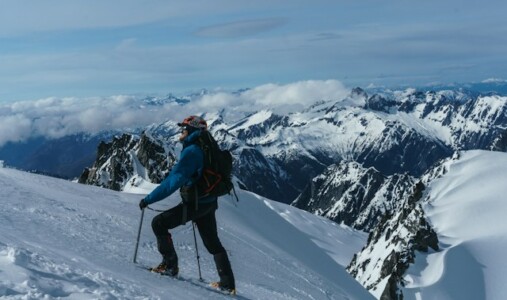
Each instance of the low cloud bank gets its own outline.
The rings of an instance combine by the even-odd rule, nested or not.
[[[179,120],[188,115],[225,110],[228,118],[233,119],[240,118],[249,113],[264,109],[270,109],[279,114],[285,114],[300,110],[320,100],[341,100],[350,92],[341,82],[334,80],[325,81],[302,81],[284,85],[272,84],[266,84],[241,92],[216,92],[196,97],[189,103],[185,105],[180,105],[174,102],[167,102],[160,105],[147,104],[146,97],[125,95],[106,97],[84,98],[49,98],[32,101],[15,102],[0,106],[0,147],[9,142],[20,142],[32,137],[43,136],[49,138],[59,138],[64,136],[81,132],[96,133],[105,130],[112,130],[145,126],[170,120]]]

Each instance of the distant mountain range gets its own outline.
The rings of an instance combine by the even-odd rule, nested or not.
[[[314,178],[325,172],[330,176],[330,165],[338,165],[337,170],[342,170],[341,164],[356,162],[363,168],[371,168],[380,176],[407,175],[419,177],[436,162],[458,150],[477,149],[490,149],[505,139],[507,98],[500,96],[474,96],[459,91],[421,92],[416,90],[390,91],[369,95],[362,89],[356,87],[347,98],[333,101],[319,102],[303,111],[286,115],[278,115],[268,110],[259,111],[234,122],[227,121],[220,112],[206,115],[210,129],[222,146],[232,150],[235,157],[234,173],[248,189],[263,196],[289,204],[297,198],[300,208],[303,201],[301,194]],[[142,151],[150,151],[162,157],[178,157],[177,126],[173,121],[149,127],[141,134],[132,136],[133,144],[128,149],[115,146],[120,144],[114,140],[109,146],[112,159],[98,158],[93,168],[103,170],[112,168],[109,164],[113,161],[126,170],[133,170],[139,155],[146,156]],[[144,169],[141,173],[125,172],[119,182],[109,182],[102,177],[117,178],[102,172],[100,178],[82,178],[89,183],[120,189],[134,176],[156,183]],[[172,165],[159,165],[154,172],[167,173]],[[158,150],[144,144],[159,144]],[[151,168],[141,163],[142,168]]]
[[[428,91],[442,91],[446,90],[461,91],[474,96],[493,94],[503,96],[507,95],[507,80],[495,78],[491,78],[479,82],[459,83],[434,83],[421,86],[414,86],[411,88],[416,88],[417,90],[425,92]],[[381,92],[387,89],[392,90],[403,90],[412,87],[407,86],[389,87],[391,88],[383,87],[378,87],[372,86],[365,89],[370,93],[374,93]]]

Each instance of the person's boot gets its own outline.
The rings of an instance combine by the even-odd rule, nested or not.
[[[220,281],[218,282],[211,283],[211,287],[212,286],[230,294],[236,294],[235,281],[231,266],[226,252],[225,252],[214,255],[214,259],[220,279]]]
[[[158,266],[151,269],[152,272],[159,273],[163,275],[173,276],[177,276],[179,271],[178,264],[178,258],[170,235],[166,236],[157,236],[157,240],[158,248],[159,252],[162,254],[163,258],[162,262]]]

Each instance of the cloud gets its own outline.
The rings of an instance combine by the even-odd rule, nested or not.
[[[30,136],[31,132],[31,121],[25,116],[21,114],[15,114],[17,115],[3,116],[0,119],[0,146],[10,141],[15,142],[22,141],[26,139]]]
[[[507,80],[500,78],[490,78],[486,79],[480,82],[485,83],[507,83]]]
[[[195,114],[212,113],[225,109],[227,119],[236,120],[250,113],[265,109],[270,109],[279,114],[285,114],[298,111],[320,100],[341,100],[350,92],[341,82],[334,80],[311,80],[291,83],[283,85],[270,83],[240,92],[216,92],[196,97],[189,104],[182,106],[172,102],[156,106],[147,104],[146,97],[122,95],[106,97],[96,97],[80,98],[74,97],[60,98],[54,97],[30,101],[23,101],[6,104],[0,107],[0,147],[9,141],[14,142],[23,141],[31,137],[43,136],[49,138],[59,138],[64,136],[81,132],[93,133],[108,130],[142,127],[171,120],[177,121],[188,115]]]
[[[227,111],[232,119],[247,113],[264,109],[269,109],[279,114],[287,114],[293,112],[299,111],[321,100],[342,100],[350,91],[340,81],[334,80],[308,80],[283,85],[270,83],[253,88],[240,93],[219,93],[211,95],[206,95],[191,104],[196,110],[203,111],[206,109],[218,110],[225,107],[229,108]]]
[[[313,37],[309,38],[309,41],[320,41],[333,40],[342,39],[344,36],[341,34],[339,34],[331,32],[322,32],[324,33],[319,33],[317,34]]]
[[[202,37],[221,38],[231,38],[247,36],[254,35],[260,33],[269,31],[282,26],[286,23],[285,19],[281,18],[271,18],[267,19],[250,20],[219,24],[200,28],[195,34]]]

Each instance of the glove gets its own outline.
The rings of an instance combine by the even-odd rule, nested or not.
[[[142,210],[148,206],[148,204],[143,200],[145,199],[141,199],[141,201],[139,203],[139,208]]]

